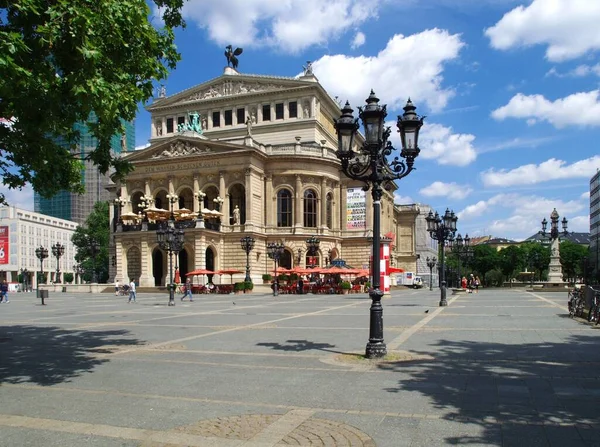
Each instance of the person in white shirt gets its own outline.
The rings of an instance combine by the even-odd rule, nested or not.
[[[116,278],[115,283],[115,296],[118,296],[119,294],[119,282]]]
[[[129,286],[129,298],[128,302],[129,302],[133,301],[135,304],[136,300],[136,287],[134,279],[132,278],[130,283]]]

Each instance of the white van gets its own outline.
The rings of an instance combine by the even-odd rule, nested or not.
[[[423,287],[422,278],[418,276],[415,276],[413,282],[413,288],[417,289]]]

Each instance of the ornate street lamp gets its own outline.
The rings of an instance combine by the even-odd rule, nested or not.
[[[149,195],[145,195],[140,198],[140,206],[143,210],[143,221],[146,222],[148,221],[147,213],[146,211],[154,202],[154,198]]]
[[[307,250],[307,255],[309,256],[310,268],[315,267],[316,263],[315,257],[317,256],[320,244],[320,240],[315,236],[311,236],[306,240]]]
[[[183,249],[184,241],[184,230],[175,228],[175,224],[174,220],[170,219],[166,228],[160,228],[156,231],[157,241],[161,249],[166,250],[169,256],[169,301],[168,306],[175,306],[174,293],[175,287],[173,279],[173,253],[177,254]]]
[[[436,257],[431,258],[431,260],[428,256],[426,259],[426,264],[428,267],[430,271],[429,284],[430,291],[432,291],[432,273],[433,269],[436,265],[437,261]]]
[[[217,196],[217,197],[213,199],[213,201],[215,204],[215,209],[216,211],[220,211],[221,207],[224,202],[224,199],[219,196]]]
[[[383,336],[383,310],[381,304],[383,293],[380,288],[380,227],[381,199],[385,185],[408,175],[413,169],[414,161],[420,151],[418,144],[419,131],[423,123],[423,117],[419,117],[415,112],[416,108],[409,99],[404,109],[404,115],[398,116],[397,127],[401,137],[402,147],[400,158],[396,156],[389,164],[387,158],[395,150],[388,139],[391,133],[390,127],[385,127],[386,106],[381,106],[375,94],[372,90],[364,108],[359,108],[359,117],[363,123],[365,134],[365,142],[355,150],[355,137],[359,127],[358,120],[353,117],[353,110],[347,101],[341,116],[334,124],[338,135],[338,150],[335,155],[340,159],[342,171],[351,179],[364,182],[366,189],[371,189],[373,201],[373,244],[372,248],[373,264],[373,286],[369,293],[372,303],[370,310],[370,328],[369,341],[366,347],[366,358],[384,357],[387,352]]]
[[[65,247],[61,244],[58,242],[51,247],[53,256],[56,257],[57,262],[56,271],[55,283],[60,283],[60,265],[59,267],[60,258],[64,253],[64,251]]]
[[[267,254],[270,258],[274,260],[274,264],[275,268],[274,270],[275,276],[273,287],[273,296],[278,296],[278,284],[277,269],[279,261],[284,252],[284,245],[281,243],[268,243],[266,249],[267,247]]]
[[[178,195],[174,193],[170,193],[166,195],[167,200],[169,201],[169,205],[170,215],[169,219],[174,222],[175,220],[174,212],[173,211],[174,205],[179,199]]]
[[[241,246],[242,250],[244,250],[246,254],[246,271],[245,282],[252,282],[250,272],[249,255],[253,248],[255,243],[255,239],[249,236],[245,236],[240,239]]]
[[[472,254],[472,250],[470,246],[470,239],[467,233],[464,238],[464,240],[460,233],[456,237],[453,244],[451,249],[453,253],[457,256],[458,262],[458,272],[459,284],[462,278],[461,273],[461,263],[463,259],[466,261],[469,259]]]
[[[199,207],[198,210],[197,219],[197,223],[196,228],[200,228],[203,227],[203,217],[202,210],[204,206],[204,202],[206,195],[207,194],[201,191],[198,191],[194,193],[194,197],[198,200]]]
[[[561,222],[563,230],[561,233],[559,230],[559,215],[555,207],[550,215],[551,221],[551,228],[549,234],[545,231],[548,223],[545,217],[542,221],[542,230],[540,231],[540,235],[545,238],[550,240],[551,255],[550,260],[548,278],[548,282],[557,284],[563,282],[562,273],[562,267],[560,261],[560,236],[566,236],[568,233],[567,229],[568,221],[564,216]]]
[[[440,262],[440,270],[442,274],[441,283],[441,296],[439,306],[446,306],[448,305],[446,297],[446,275],[444,263],[445,245],[447,241],[453,242],[456,230],[456,224],[458,219],[454,212],[446,209],[444,216],[440,217],[438,213],[433,214],[431,210],[426,218],[427,226],[427,230],[430,234],[431,238],[438,241],[441,247]]]
[[[43,267],[43,263],[44,259],[48,258],[49,254],[48,253],[48,249],[47,249],[42,246],[41,246],[35,249],[36,258],[37,257],[40,261],[40,265],[41,269],[40,274],[40,281],[43,281],[44,277]]]

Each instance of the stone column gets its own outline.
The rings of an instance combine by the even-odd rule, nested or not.
[[[302,185],[302,181],[301,176],[297,174],[295,177],[295,202],[294,223],[294,227],[299,228],[303,227],[303,211],[302,213],[303,208]]]
[[[254,223],[253,207],[252,206],[253,201],[252,180],[252,170],[249,168],[245,170],[245,199],[246,215],[246,219],[244,223],[247,226],[244,228],[248,229],[248,225],[252,226]]]
[[[224,172],[220,170],[219,175],[219,196],[226,200],[222,203],[222,208],[220,211],[223,213],[222,222],[223,223],[229,224],[230,220],[230,215],[229,211],[230,205],[227,199],[228,196],[225,181]]]
[[[145,180],[145,183],[144,194],[147,196],[151,195],[150,181],[149,180]]]
[[[273,181],[271,173],[267,173],[264,178],[265,190],[264,207],[265,213],[263,218],[265,227],[276,226],[277,213],[276,206],[276,198],[274,197],[273,186]]]
[[[155,236],[154,232],[150,233],[151,234],[146,233],[145,237],[142,237],[140,241],[141,270],[141,275],[139,279],[139,286],[144,287],[154,287],[154,279],[152,275],[152,259],[150,246],[149,241],[149,237]]]
[[[347,226],[347,212],[346,208],[347,192],[347,184],[342,184],[339,191],[340,195],[339,208],[340,217],[339,221],[341,230],[346,232]]]
[[[327,210],[326,212],[327,196],[327,185],[326,178],[322,176],[321,180],[320,195],[320,211],[317,218],[318,227],[325,229],[327,225],[326,224],[326,216]]]
[[[196,174],[194,174],[193,179],[193,185],[194,193],[199,192],[199,176]],[[197,198],[198,197],[193,197],[194,204],[193,207],[193,211],[195,212],[199,212],[201,211],[201,207]]]

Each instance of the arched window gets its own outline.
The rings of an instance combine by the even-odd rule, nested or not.
[[[281,189],[277,194],[277,227],[292,227],[292,211],[293,207],[292,200],[292,196],[290,191],[286,189]]]
[[[326,226],[330,229],[332,229],[333,225],[332,220],[333,222],[333,195],[329,192],[326,197]]]
[[[304,227],[317,227],[317,200],[316,193],[312,190],[305,190],[304,197]]]

